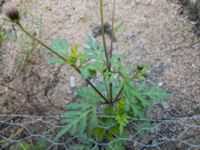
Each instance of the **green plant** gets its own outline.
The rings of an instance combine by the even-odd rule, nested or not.
[[[145,79],[144,74],[148,71],[147,67],[139,65],[130,68],[123,65],[123,60],[125,56],[113,53],[113,45],[115,34],[115,30],[112,30],[111,40],[109,50],[107,45],[104,28],[104,21],[103,0],[99,0],[100,5],[102,40],[103,46],[97,45],[96,39],[89,34],[86,41],[87,46],[81,54],[78,50],[78,47],[75,43],[70,52],[67,40],[55,39],[52,42],[52,46],[50,47],[37,38],[33,36],[21,25],[20,21],[19,12],[16,10],[11,10],[12,13],[7,15],[23,32],[43,46],[46,50],[55,55],[48,61],[51,65],[52,63],[67,64],[77,71],[88,84],[88,86],[77,89],[77,92],[81,99],[75,103],[65,105],[67,110],[64,114],[66,118],[61,121],[65,126],[60,130],[54,140],[58,140],[67,133],[78,136],[79,144],[72,147],[72,149],[98,149],[99,147],[107,149],[123,150],[126,143],[122,140],[117,140],[120,138],[127,138],[129,135],[126,127],[127,127],[131,118],[143,118],[148,117],[146,112],[152,103],[159,102],[168,96],[168,93],[158,87],[150,85],[143,81]],[[115,29],[115,9],[116,1],[114,1],[112,24],[112,29]],[[95,144],[86,139],[91,139],[91,138],[97,141]],[[141,79],[140,83],[133,82],[136,79]],[[102,143],[108,143],[107,146]],[[131,73],[134,68],[135,72]]]
[[[41,138],[38,138],[34,144],[28,143],[30,142],[23,142],[20,144],[18,149],[16,150],[46,150],[48,147],[48,142],[45,140]],[[14,149],[16,149],[15,147]]]

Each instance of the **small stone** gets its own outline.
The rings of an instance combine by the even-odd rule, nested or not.
[[[70,78],[70,87],[73,88],[74,88],[76,84],[75,81],[75,77],[73,76],[71,77]]]
[[[196,67],[193,63],[192,66],[194,69]]]
[[[195,21],[191,21],[192,26],[193,25],[196,25],[198,23]]]
[[[160,87],[163,86],[163,82],[161,81],[162,82],[158,82],[158,86]]]
[[[162,102],[162,105],[164,109],[168,109],[169,108],[169,104],[166,102]]]

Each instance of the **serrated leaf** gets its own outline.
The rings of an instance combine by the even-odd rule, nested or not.
[[[145,112],[146,108],[150,107],[153,102],[158,102],[161,100],[162,100],[168,96],[168,94],[163,89],[159,89],[159,88],[155,86],[151,86],[147,85],[144,81],[142,84],[134,84],[133,82],[126,80],[125,80],[122,82],[124,86],[124,90],[123,92],[125,97],[126,105],[126,110],[129,111],[130,109],[132,110],[135,117],[145,117]]]
[[[88,121],[88,125],[87,130],[89,132],[87,132],[90,137],[92,133],[92,132],[94,129],[94,127],[96,127],[98,123],[96,111],[96,109],[95,107],[91,113],[90,117]]]
[[[91,105],[87,103],[76,103],[72,104],[69,104],[65,107],[69,109],[68,111],[64,113],[64,116],[67,118],[62,120],[66,123],[68,123],[67,126],[66,126],[60,131],[56,137],[56,139],[58,139],[66,133],[68,132],[72,134],[73,135],[77,134],[82,135],[84,134],[86,130],[88,130],[87,126],[88,122],[92,116],[90,115],[93,114],[94,116],[94,110],[93,105]]]
[[[97,49],[96,40],[93,36],[89,35],[88,36],[86,42],[91,49],[96,50]]]
[[[90,73],[88,69],[87,68],[83,68],[82,70],[81,68],[81,75],[83,79],[88,79],[90,75]]]
[[[66,103],[65,108],[70,109],[78,109],[82,107],[80,103],[69,103],[71,104],[67,104]]]
[[[53,39],[52,42],[53,50],[54,50],[60,54],[61,55],[65,57],[67,57],[68,44],[66,40],[62,40],[57,38],[58,39]]]
[[[64,127],[59,131],[54,139],[56,141],[70,130],[71,126],[66,126]]]
[[[62,58],[57,57],[53,57],[48,60],[48,64],[53,64],[57,63],[60,64],[64,64],[65,63],[64,60],[60,59]]]
[[[87,117],[83,117],[83,119],[82,117],[79,123],[79,135],[83,135],[86,128]]]
[[[149,91],[145,93],[148,97],[149,96],[150,99],[154,100],[159,102],[160,100],[164,99],[170,95],[171,94],[169,94],[165,91],[161,89],[156,87],[155,85],[154,87],[152,87]]]
[[[68,44],[66,40],[62,40],[57,38],[58,39],[53,39],[51,45],[52,43],[52,49],[60,55],[67,59],[68,55],[67,52],[68,48]],[[48,60],[48,64],[52,64],[56,63],[63,64],[65,63],[65,61],[57,56],[55,56],[53,57]],[[51,53],[48,49],[45,49],[46,52]]]
[[[73,119],[72,125],[73,123],[71,130],[69,131],[72,135],[76,134],[79,128],[78,127],[78,122],[81,120],[76,120],[74,121]]]
[[[74,111],[68,111],[64,113],[64,116],[67,117],[75,117],[80,115],[80,112],[76,110]]]
[[[138,105],[139,106],[135,105],[132,105],[132,108],[134,116],[140,118],[144,118],[145,116],[145,111],[142,109],[144,108],[142,108]]]
[[[164,90],[156,86],[149,86],[145,83],[147,82],[143,82],[142,84],[138,85],[138,87],[142,93],[150,99],[150,100],[158,102],[168,97],[169,96],[171,95]]]
[[[94,128],[93,134],[98,140],[102,141],[104,139],[106,132],[106,130],[102,128],[96,128],[95,130]]]
[[[132,78],[137,78],[141,80],[145,80],[145,75],[148,71],[149,73],[150,68],[149,70],[149,67],[141,64],[141,65],[134,66],[136,71]]]

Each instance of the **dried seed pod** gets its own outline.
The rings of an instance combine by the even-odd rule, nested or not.
[[[6,11],[6,15],[12,22],[17,23],[20,21],[20,16],[19,11],[15,8],[11,8]]]
[[[139,66],[138,64],[137,69],[141,71],[142,70],[144,69],[144,66],[140,65]]]

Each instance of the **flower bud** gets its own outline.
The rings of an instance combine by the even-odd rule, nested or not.
[[[16,23],[20,21],[20,17],[19,12],[16,8],[9,8],[11,9],[7,10],[6,15],[12,22]]]

